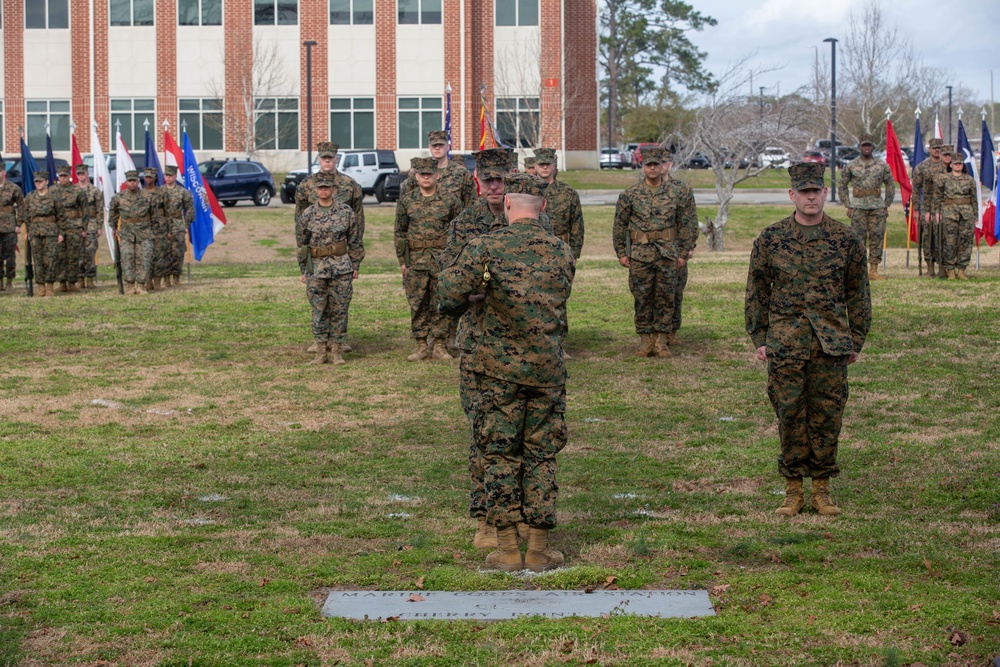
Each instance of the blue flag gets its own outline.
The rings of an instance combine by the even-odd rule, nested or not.
[[[20,141],[22,182],[21,187],[23,195],[26,195],[35,189],[34,182],[34,174],[38,170],[38,166],[22,136]]]
[[[995,185],[995,176],[994,147],[991,135],[984,119],[982,119],[982,131],[980,174],[980,182],[987,190],[992,191]]]
[[[155,145],[148,130],[145,131],[145,162],[146,168],[155,168],[157,172],[156,182],[160,186],[164,185],[163,171],[156,151]]]
[[[214,223],[212,215],[212,209],[206,191],[202,175],[199,170],[197,161],[188,135],[185,131],[183,136],[184,158],[184,187],[191,192],[194,202],[195,218],[190,227],[190,236],[195,260],[200,262],[209,244],[214,243]]]
[[[47,131],[46,138],[46,166],[48,173],[48,180],[50,186],[56,181],[56,166],[53,154],[50,134]]]
[[[917,117],[916,122],[913,156],[911,167],[915,168],[918,164],[926,159],[923,142],[919,117]]]
[[[965,129],[961,119],[958,119],[958,138],[955,148],[960,155],[964,155],[963,161],[966,165],[965,173],[972,175],[976,175],[974,159],[974,154],[969,143]]]
[[[452,129],[451,108],[451,88],[449,84],[446,89],[446,99],[445,122],[444,130],[447,136],[449,147],[447,154],[450,160],[452,136],[451,129]]]

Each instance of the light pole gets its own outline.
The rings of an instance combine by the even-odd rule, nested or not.
[[[952,92],[953,86],[949,85],[946,87],[948,91],[949,126],[948,137],[948,143],[953,146],[952,131]]]
[[[831,167],[831,202],[836,202],[836,173],[837,153],[836,130],[836,45],[838,41],[836,38],[827,38],[822,41],[831,43],[831,159],[830,163]]]
[[[311,68],[311,48],[318,43],[313,40],[308,40],[303,43],[306,48],[306,56],[307,110],[307,175],[311,174],[312,164],[312,148],[313,144],[312,125],[312,91]]]

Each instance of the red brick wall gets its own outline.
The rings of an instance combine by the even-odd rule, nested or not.
[[[597,107],[599,100],[597,85],[597,38],[596,31],[597,11],[596,0],[567,0],[565,15],[565,144],[565,150],[576,151],[597,151]]]
[[[461,101],[460,97],[461,83],[461,58],[462,38],[460,14],[464,0],[444,0],[442,7],[443,11],[444,57],[444,76],[445,84],[452,86],[452,142],[455,150],[461,150],[460,144],[461,138]]]
[[[177,0],[155,0],[156,49],[157,100],[156,107],[157,127],[153,128],[156,146],[163,150],[163,121],[169,121],[172,136],[180,136],[178,124],[177,81],[178,70],[177,63],[177,31],[178,19]]]
[[[248,123],[244,108],[244,100],[241,94],[241,81],[248,75],[249,57],[253,49],[253,29],[252,0],[226,0],[224,7],[224,52],[229,56],[236,54],[246,54],[247,58],[225,57],[225,98],[223,103],[225,111],[225,129],[224,146],[226,151],[243,152]]]
[[[24,95],[24,58],[23,37],[24,29],[23,0],[3,0],[4,40],[4,140],[5,154],[18,153],[20,136],[18,128],[23,127],[25,120]]]
[[[561,37],[562,0],[540,0],[540,70],[541,86],[540,115],[541,122],[540,143],[542,147],[560,147],[562,140],[562,41]]]
[[[71,3],[69,7],[70,15],[71,58],[73,65],[73,73],[71,85],[71,121],[76,124],[75,132],[79,149],[83,154],[90,151],[90,44],[89,40],[90,28],[89,6],[81,2],[75,5]]]
[[[467,30],[471,35],[472,42],[475,46],[475,50],[467,49],[467,70],[470,74],[470,84],[467,89],[467,115],[473,147],[478,150],[480,135],[479,122],[481,85],[486,84],[486,100],[492,114],[495,118],[494,51],[493,25],[494,21],[493,2],[489,0],[477,0],[471,4],[471,11],[467,13]],[[486,147],[492,147],[492,140],[487,138]]]
[[[312,108],[313,150],[316,143],[327,140],[329,136],[328,97],[329,37],[329,18],[327,2],[311,1],[300,2],[300,43],[311,40],[317,43],[311,48],[312,58]],[[302,45],[300,57],[300,119],[300,146],[303,151],[308,150],[307,101],[307,60],[306,47]]]
[[[376,49],[376,147],[384,149],[395,149],[397,145],[396,114],[397,105],[396,92],[396,0],[375,0]]]
[[[94,0],[94,27],[95,58],[94,77],[95,87],[94,118],[98,125],[98,134],[104,153],[113,153],[116,147],[113,142],[114,130],[110,125],[109,88],[109,71],[108,50],[106,46],[108,41],[109,19],[109,7],[108,0]],[[91,119],[87,119],[88,125]]]

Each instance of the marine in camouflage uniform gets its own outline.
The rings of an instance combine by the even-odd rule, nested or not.
[[[977,218],[978,204],[978,186],[972,177],[964,173],[964,155],[953,151],[950,155],[950,172],[935,175],[932,187],[931,208],[934,212],[935,220],[940,223],[942,250],[941,265],[942,269],[941,278],[949,278],[968,279],[966,270],[970,262]]]
[[[511,174],[506,180],[505,209],[511,224],[469,242],[454,264],[443,271],[438,290],[442,310],[457,315],[465,311],[472,295],[482,294],[482,332],[469,366],[475,374],[480,401],[475,429],[485,471],[488,523],[497,528],[498,550],[487,556],[486,565],[511,572],[526,567],[535,571],[549,570],[563,564],[563,554],[548,548],[548,533],[556,525],[556,455],[566,445],[567,437],[564,415],[566,374],[561,345],[566,333],[566,302],[570,294],[575,267],[570,247],[543,229],[536,218],[542,206],[545,183],[528,175]],[[528,525],[528,549],[523,562],[518,545],[516,524],[522,521]]]
[[[160,190],[162,197],[166,243],[166,269],[165,280],[166,284],[179,285],[186,253],[188,233],[195,216],[193,196],[188,190],[176,184],[177,166],[170,165],[165,168],[165,184]]]
[[[617,201],[612,237],[614,250],[621,264],[629,269],[629,286],[634,299],[636,331],[643,340],[635,356],[671,357],[667,336],[672,330],[679,267],[686,265],[687,252],[694,247],[697,239],[697,214],[693,194],[685,184],[662,176],[663,170],[669,167],[669,155],[661,146],[643,150],[644,179],[623,192]]]
[[[53,193],[48,184],[48,172],[38,170],[34,175],[35,190],[31,192],[24,198],[23,205],[18,208],[19,224],[26,228],[31,242],[35,281],[40,286],[34,293],[40,297],[55,297],[54,285],[58,276],[60,258],[62,251],[63,236],[60,230],[66,227],[66,220],[61,201]]]
[[[545,191],[546,206],[545,211],[551,221],[554,234],[571,246],[575,259],[579,259],[584,242],[585,229],[580,198],[574,189],[557,179],[557,158],[555,149],[541,148],[536,151],[535,160],[537,175],[548,184]]]
[[[318,198],[315,186],[315,179],[319,173],[334,173],[334,180],[333,189],[334,201],[348,205],[355,213],[363,242],[365,226],[365,216],[363,204],[364,195],[361,186],[352,178],[336,170],[336,159],[339,148],[338,144],[331,142],[318,142],[317,147],[317,152],[320,165],[320,171],[310,175],[297,186],[295,197],[295,215],[296,223],[307,207],[315,204]]]
[[[146,294],[144,287],[151,281],[153,255],[153,239],[151,230],[154,223],[161,224],[162,207],[150,192],[139,188],[139,175],[136,170],[126,171],[127,188],[113,197],[109,207],[109,223],[116,232],[121,259],[125,294]]]
[[[410,165],[417,174],[419,187],[410,190],[400,198],[397,204],[394,231],[395,250],[402,272],[403,284],[411,311],[411,332],[416,341],[416,349],[408,358],[409,362],[431,358],[442,360],[452,359],[445,346],[451,318],[438,312],[436,294],[437,280],[451,222],[460,214],[463,208],[458,199],[435,184],[438,173],[433,158],[414,158]]]
[[[840,473],[835,456],[848,392],[847,366],[855,361],[863,346],[871,323],[871,306],[865,248],[858,234],[822,212],[827,191],[823,182],[824,165],[801,163],[789,168],[792,185],[790,196],[797,209],[794,214],[764,229],[754,243],[748,273],[745,306],[746,329],[754,344],[757,358],[768,362],[768,394],[778,420],[781,451],[778,461],[779,473],[786,478],[786,499],[776,513],[790,517],[800,511],[804,504],[802,477],[812,477],[812,506],[822,514],[835,515],[840,511],[830,498],[829,479]]]
[[[16,255],[17,235],[20,231],[18,220],[19,209],[23,204],[23,195],[20,188],[7,180],[5,163],[0,158],[0,290],[12,291],[16,271]],[[6,285],[2,282],[5,277]]]
[[[80,264],[80,287],[94,288],[97,272],[96,255],[105,211],[103,194],[97,187],[90,183],[88,167],[83,164],[77,164],[76,169],[78,185],[82,191],[88,208],[89,218],[85,232],[84,249]]]
[[[535,157],[526,157],[524,160],[524,172],[531,175],[536,175],[536,168],[535,170],[536,161]]]
[[[91,207],[81,189],[71,182],[72,169],[69,165],[57,167],[58,182],[50,188],[53,197],[59,200],[64,212],[64,222],[60,229],[63,239],[56,279],[61,283],[58,292],[75,292],[79,290],[80,266],[83,256],[86,237],[86,229],[89,224]]]
[[[877,271],[882,259],[888,209],[895,198],[895,185],[890,168],[886,162],[873,156],[874,140],[872,135],[865,133],[860,138],[861,155],[850,162],[842,171],[840,187],[852,228],[858,232],[867,248],[870,267],[869,279],[881,280],[886,278]],[[884,186],[884,198],[882,192]]]
[[[941,158],[942,139],[932,138],[929,143],[930,159],[923,160],[914,168],[912,181],[913,189],[913,194],[910,201],[913,209],[913,214],[920,224],[920,246],[927,269],[927,275],[931,278],[935,277],[934,264],[939,262],[938,249],[934,233],[935,226],[932,220],[931,202],[932,186],[935,175],[945,173],[949,170]]]
[[[464,167],[464,160],[449,160],[448,155],[450,143],[446,132],[438,130],[428,132],[428,146],[431,157],[439,171],[438,188],[449,193],[460,201],[463,208],[471,204],[477,197],[476,187],[472,174]],[[400,193],[401,197],[409,191],[418,187],[415,173],[411,168],[408,178],[401,187]]]
[[[143,172],[145,190],[151,194],[160,210],[159,220],[151,223],[151,229],[153,241],[153,251],[152,270],[150,282],[146,286],[146,290],[156,290],[161,289],[163,279],[169,274],[169,254],[167,239],[167,223],[165,215],[165,205],[162,188],[158,184],[158,171],[154,168],[145,168]],[[165,283],[169,286],[169,280]]]
[[[329,363],[342,364],[341,348],[347,331],[349,306],[353,295],[353,280],[357,278],[359,267],[365,255],[360,227],[352,207],[333,200],[334,174],[320,172],[315,180],[318,196],[317,202],[306,209],[297,221],[295,230],[300,270],[312,311],[312,331],[317,344],[317,355],[310,363],[315,364]]]

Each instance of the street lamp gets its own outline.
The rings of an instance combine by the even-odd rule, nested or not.
[[[831,185],[830,189],[831,195],[831,202],[836,202],[836,171],[837,153],[836,130],[836,43],[839,41],[835,38],[827,38],[822,41],[831,43],[831,162]]]
[[[302,43],[306,48],[306,60],[307,70],[306,74],[307,90],[307,171],[307,175],[311,173],[312,165],[312,148],[313,144],[312,125],[312,90],[311,67],[311,48],[317,45],[317,42],[313,40],[308,40]]]
[[[953,86],[950,85],[946,86],[948,91],[949,125],[949,131],[948,136],[949,144],[953,145],[952,134],[952,92]]]

